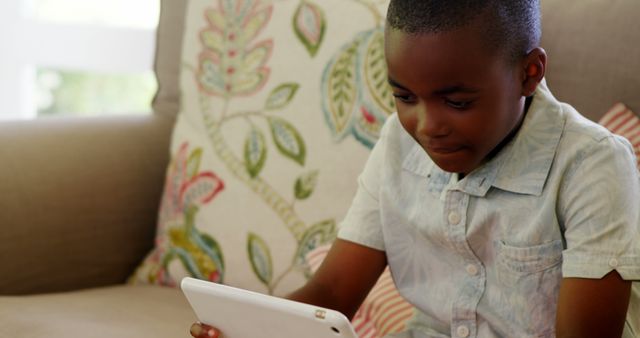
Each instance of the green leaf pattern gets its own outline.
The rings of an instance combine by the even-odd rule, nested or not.
[[[272,260],[269,248],[264,240],[256,234],[250,233],[248,237],[247,244],[250,261],[254,272],[261,282],[267,286],[270,286],[273,276],[273,267]]]
[[[268,110],[274,110],[283,108],[288,105],[295,95],[300,86],[296,83],[286,83],[277,87],[270,93],[264,108]]]
[[[396,109],[392,89],[388,83],[386,62],[384,54],[384,34],[383,30],[379,29],[374,31],[366,45],[364,76],[364,81],[376,105],[380,107],[386,114],[392,114]]]
[[[327,120],[335,137],[339,140],[343,138],[349,130],[352,115],[358,100],[358,94],[356,74],[357,56],[358,47],[362,43],[361,39],[357,39],[345,47],[338,53],[336,58],[328,65],[323,78],[322,94],[323,98],[323,108]]]
[[[273,139],[278,149],[282,154],[298,163],[302,166],[304,166],[306,154],[306,149],[305,144],[300,134],[294,126],[285,120],[277,117],[268,117]]]
[[[296,180],[294,188],[294,193],[297,200],[303,200],[309,198],[313,192],[316,186],[319,173],[318,171],[312,171],[301,176]]]
[[[324,13],[320,7],[313,3],[307,0],[300,1],[300,3],[294,15],[293,22],[294,31],[296,35],[303,44],[311,56],[314,57],[317,53],[324,38],[326,27],[326,22]]]
[[[245,143],[244,152],[245,164],[247,171],[252,178],[257,177],[264,166],[266,160],[267,152],[265,137],[261,131],[255,127],[252,128],[247,136]]]
[[[187,161],[187,166],[185,171],[186,177],[190,179],[196,176],[200,168],[200,165],[202,157],[202,148],[197,148],[192,151]]]
[[[322,81],[323,110],[329,126],[336,140],[341,141],[346,135],[351,134],[359,141],[367,147],[372,147],[378,137],[382,126],[387,116],[396,110],[392,93],[387,83],[387,72],[384,57],[384,30],[381,26],[371,30],[361,33],[343,47],[326,67]]]

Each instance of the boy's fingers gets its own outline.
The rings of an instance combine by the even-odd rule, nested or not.
[[[220,338],[219,331],[212,327],[205,324],[199,323],[195,323],[191,325],[190,331],[191,335],[196,338]]]

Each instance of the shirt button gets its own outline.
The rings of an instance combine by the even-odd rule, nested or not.
[[[464,338],[469,336],[470,332],[468,327],[463,325],[457,328],[456,332],[458,336],[459,337]]]
[[[470,264],[466,266],[466,270],[469,275],[473,276],[477,275],[479,271],[477,267],[475,265],[471,264]]]
[[[454,212],[449,213],[448,218],[448,220],[451,225],[455,225],[461,222],[461,217],[459,213],[454,211]]]
[[[615,258],[611,258],[609,261],[609,266],[615,268],[619,265],[619,261]]]

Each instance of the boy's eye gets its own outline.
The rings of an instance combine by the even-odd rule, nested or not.
[[[445,99],[445,103],[449,106],[455,109],[463,110],[469,107],[471,103],[471,101],[457,101]]]
[[[394,93],[393,96],[397,99],[404,103],[411,103],[415,101],[415,97],[413,95],[409,94],[398,94]]]

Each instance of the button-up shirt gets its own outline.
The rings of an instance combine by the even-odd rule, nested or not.
[[[626,280],[640,281],[640,183],[633,150],[629,142],[581,116],[571,106],[558,102],[542,83],[536,92],[520,129],[514,138],[494,157],[459,181],[458,175],[442,171],[402,127],[396,115],[390,116],[359,180],[359,189],[339,232],[339,238],[385,251],[395,284],[401,294],[417,308],[406,337],[554,337],[556,312],[560,284],[562,277],[602,278],[614,269]],[[624,337],[638,337],[640,333],[640,285],[634,281]]]

